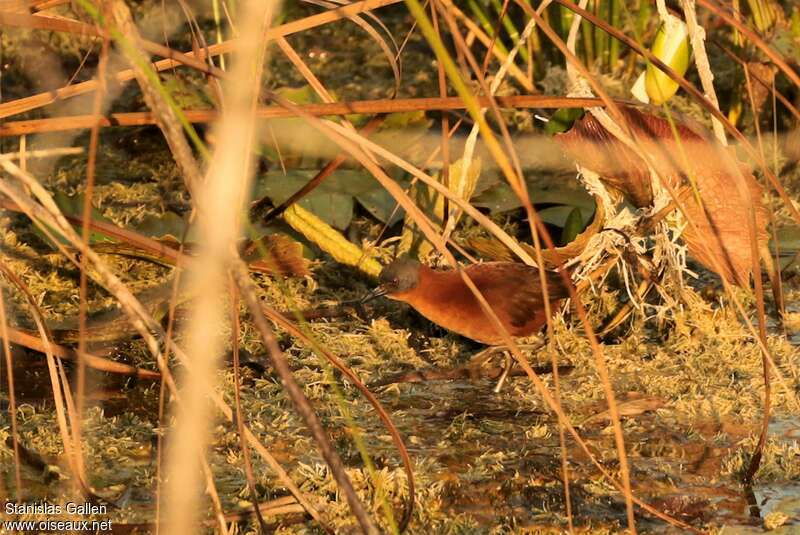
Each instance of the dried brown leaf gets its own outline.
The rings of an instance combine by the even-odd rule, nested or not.
[[[688,225],[682,236],[692,256],[707,268],[715,271],[713,256],[719,261],[722,277],[733,284],[748,285],[752,264],[749,231],[750,202],[754,204],[758,245],[760,251],[768,241],[767,227],[768,215],[761,199],[762,190],[750,171],[727,149],[684,124],[675,121],[676,138],[668,121],[630,108],[622,108],[625,119],[658,175],[677,192],[684,206],[686,216],[696,228]],[[566,152],[573,156],[581,165],[598,173],[606,184],[620,191],[638,207],[651,205],[653,198],[651,178],[646,162],[610,133],[591,115],[587,114],[568,132],[556,137]],[[739,191],[736,181],[740,172],[749,191],[749,199]],[[692,188],[691,179],[696,184],[697,192],[708,214],[707,220]]]

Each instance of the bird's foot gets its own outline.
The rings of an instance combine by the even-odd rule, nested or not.
[[[506,346],[490,346],[472,357],[466,367],[470,372],[470,377],[477,377],[481,376],[480,368],[492,359],[498,353],[504,353],[504,363],[501,373],[493,390],[496,394],[500,392],[514,365],[514,360],[511,355],[511,350]],[[518,344],[516,347],[521,351],[535,351],[539,349],[544,345],[544,341],[540,340],[531,344]]]
[[[368,384],[368,388],[376,388],[397,383],[419,382],[466,379],[473,381],[484,379],[498,380],[493,390],[496,394],[500,392],[506,380],[510,376],[523,374],[522,370],[514,371],[514,360],[509,349],[505,346],[490,346],[474,355],[467,364],[452,369],[438,369],[414,370],[392,375]],[[499,369],[493,366],[487,369],[486,365],[497,353],[504,353],[504,365]],[[518,344],[517,348],[521,351],[536,351],[544,345],[543,340],[530,344]],[[533,366],[534,373],[539,374],[551,373],[552,369],[550,365]],[[558,367],[559,373],[569,373],[572,369],[572,365],[566,364]]]

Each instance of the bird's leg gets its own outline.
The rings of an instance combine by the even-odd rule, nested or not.
[[[515,364],[515,361],[508,349],[504,349],[504,357],[505,355],[503,370],[493,390],[494,393],[499,393]],[[535,344],[524,344],[516,346],[522,351],[523,350],[534,351],[542,347],[542,343]]]
[[[475,354],[470,360],[466,367],[468,368],[477,370],[487,362],[498,352],[503,350],[505,346],[490,346],[485,349]]]
[[[500,351],[504,352],[504,362],[501,374],[493,390],[495,394],[500,392],[506,380],[514,366],[515,362],[510,350],[507,346],[493,346],[480,352],[472,358],[469,365],[470,367],[483,365],[491,356]],[[545,343],[541,340],[531,344],[518,344],[517,347],[520,351],[535,351],[541,348]]]
[[[514,364],[514,361],[511,355],[508,351],[504,351],[504,361],[503,370],[493,390],[494,393],[499,393]]]
[[[514,360],[511,355],[508,346],[498,345],[500,346],[490,346],[473,356],[465,367],[472,371],[470,376],[477,376],[479,368],[487,363],[493,356],[500,352],[505,352],[505,358],[501,373],[497,383],[493,390],[495,393],[499,393],[514,365]],[[518,344],[517,347],[520,351],[534,351],[540,349],[545,342],[539,341],[531,344]]]

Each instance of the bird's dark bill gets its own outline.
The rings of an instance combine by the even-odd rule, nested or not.
[[[362,304],[370,301],[376,298],[386,295],[388,291],[385,287],[381,285],[382,286],[378,286],[364,296],[360,301]]]

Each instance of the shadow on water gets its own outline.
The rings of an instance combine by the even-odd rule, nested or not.
[[[125,413],[131,413],[143,419],[152,419],[153,407],[157,407],[158,383],[129,377],[101,372],[87,368],[87,390],[84,403],[87,408],[101,407],[105,416],[112,417]],[[39,409],[48,410],[53,408],[53,391],[45,355],[28,351],[15,346],[12,351],[14,370],[15,396],[17,405],[31,405]],[[77,366],[72,361],[62,361],[70,384],[74,387],[77,383]],[[8,400],[5,395],[0,401],[7,413]]]

